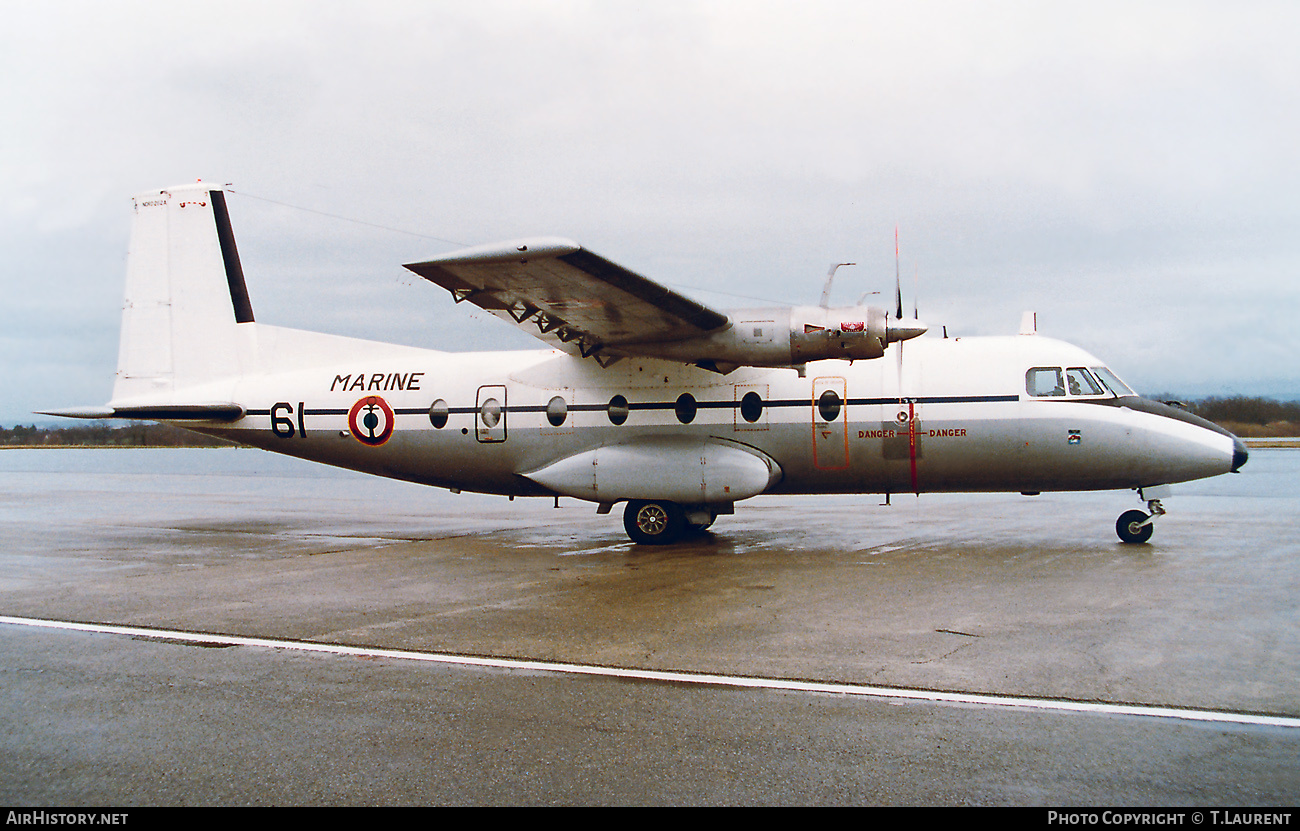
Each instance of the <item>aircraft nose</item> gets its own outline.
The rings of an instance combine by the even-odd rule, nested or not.
[[[1234,436],[1234,450],[1231,471],[1235,473],[1247,462],[1249,455],[1246,445],[1242,439]]]

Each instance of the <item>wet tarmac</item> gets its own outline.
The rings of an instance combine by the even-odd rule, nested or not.
[[[0,623],[0,802],[23,805],[274,804],[797,804],[1290,805],[1300,796],[1300,728],[1250,718],[1300,719],[1300,533],[1300,450],[1255,450],[1242,474],[1176,487],[1150,545],[1121,546],[1112,529],[1119,512],[1141,505],[1132,493],[893,497],[755,498],[695,542],[658,550],[629,544],[616,514],[600,518],[588,504],[460,495],[334,470],[251,450],[5,450],[0,458],[0,616],[118,625],[212,635],[214,640],[98,633]],[[218,635],[604,667],[1082,702],[1181,708],[1189,717],[895,699],[873,695],[574,674],[542,668],[429,663],[392,655],[307,653],[275,645],[228,645]],[[1245,714],[1239,725],[1210,720],[1220,713]]]

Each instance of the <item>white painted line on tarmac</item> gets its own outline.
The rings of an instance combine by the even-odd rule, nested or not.
[[[842,683],[828,683],[700,673],[631,669],[567,663],[481,657],[403,650],[374,648],[103,624],[70,622],[0,615],[0,624],[235,646],[248,646],[357,657],[384,658],[446,664],[727,687],[818,693],[1048,711],[1122,715],[1270,727],[1300,728],[1300,717],[1276,716],[1184,708],[953,692]]]

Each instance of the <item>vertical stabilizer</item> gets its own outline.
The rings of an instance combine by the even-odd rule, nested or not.
[[[242,326],[254,321],[222,188],[200,183],[151,192],[135,197],[117,374],[113,396],[115,402],[164,399],[183,389],[239,376],[241,369]]]

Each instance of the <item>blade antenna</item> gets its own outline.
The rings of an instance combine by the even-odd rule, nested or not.
[[[821,298],[821,308],[829,308],[829,297],[832,285],[836,272],[840,267],[847,266],[853,266],[857,263],[843,263],[833,264],[829,269]]]

